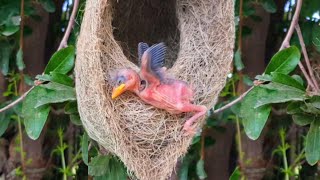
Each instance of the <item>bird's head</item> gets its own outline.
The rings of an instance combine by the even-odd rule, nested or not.
[[[119,70],[118,70],[111,75],[111,77],[113,84],[112,99],[114,99],[119,96],[126,91],[134,91],[134,92],[139,88],[139,84],[140,80],[139,76],[137,72],[131,69],[121,69]]]

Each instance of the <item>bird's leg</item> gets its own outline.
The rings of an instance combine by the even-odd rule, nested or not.
[[[187,120],[184,124],[183,130],[187,131],[186,132],[186,135],[191,135],[195,134],[195,127],[191,125],[195,124],[193,123],[195,122],[206,113],[207,109],[206,106],[199,105],[187,104],[189,105],[185,105],[182,110],[184,111],[182,112],[197,112],[191,118]]]

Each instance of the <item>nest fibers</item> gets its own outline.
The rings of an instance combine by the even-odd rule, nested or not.
[[[136,178],[143,180],[163,180],[169,177],[173,170],[179,157],[183,156],[187,151],[193,137],[182,137],[182,127],[185,120],[190,117],[190,114],[172,115],[163,110],[158,109],[146,104],[132,93],[126,93],[115,100],[111,100],[111,94],[112,88],[108,81],[108,73],[113,70],[125,67],[134,69],[138,71],[138,67],[127,59],[136,56],[131,49],[136,50],[139,41],[144,41],[150,44],[162,41],[169,45],[169,57],[177,57],[176,61],[168,71],[174,76],[189,83],[193,87],[195,95],[195,103],[205,105],[209,108],[214,105],[221,90],[224,86],[233,56],[234,34],[234,14],[233,0],[168,0],[143,0],[139,1],[87,0],[85,12],[77,45],[77,58],[75,70],[76,74],[76,86],[78,106],[82,122],[90,137],[95,140],[106,149],[120,158]],[[135,25],[130,21],[137,21],[138,27],[127,27],[120,22],[127,22],[127,25]],[[166,17],[168,12],[173,18],[167,21],[158,19]],[[148,7],[153,16],[144,15],[139,17],[139,14],[147,13]],[[161,23],[158,29],[152,24],[154,22]],[[203,124],[204,118],[198,121],[197,126]],[[173,8],[174,13],[170,12],[167,8]],[[176,3],[171,7],[172,2]],[[136,7],[137,2],[140,6]]]

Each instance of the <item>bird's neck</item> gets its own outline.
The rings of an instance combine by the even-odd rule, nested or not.
[[[131,91],[138,95],[139,95],[140,92],[141,80],[140,76],[137,74],[134,76],[134,81],[135,83],[132,88]]]

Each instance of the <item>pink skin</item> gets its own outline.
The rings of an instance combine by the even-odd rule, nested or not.
[[[200,117],[204,116],[207,110],[206,106],[192,104],[191,102],[193,98],[193,93],[192,91],[185,82],[173,79],[167,79],[170,81],[167,83],[150,83],[146,85],[144,89],[140,89],[141,83],[141,77],[143,77],[143,71],[139,74],[131,69],[123,69],[118,72],[118,76],[122,76],[126,79],[123,83],[125,84],[123,91],[131,91],[138,95],[143,101],[156,107],[167,111],[172,114],[179,114],[185,112],[196,112],[193,116],[185,122],[183,129],[186,131],[186,135],[195,135],[195,127],[191,125],[193,125]],[[148,79],[147,77],[142,79]],[[152,79],[149,81],[152,82]]]

